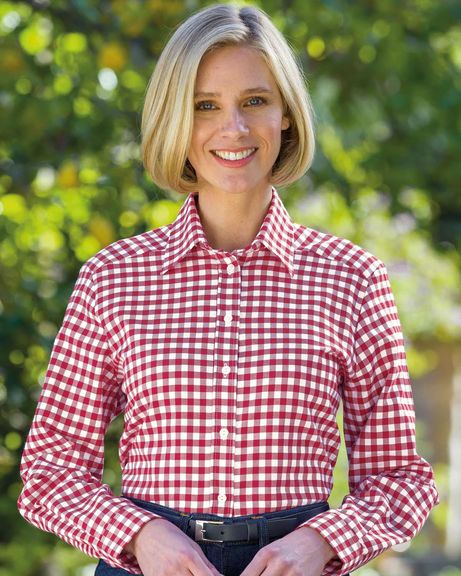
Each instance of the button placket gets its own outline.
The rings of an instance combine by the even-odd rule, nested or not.
[[[232,431],[234,427],[236,408],[237,365],[238,353],[238,319],[240,306],[241,270],[237,259],[231,256],[227,256],[221,260],[220,284],[218,298],[216,303],[218,314],[216,329],[214,362],[215,370],[214,378],[215,386],[214,442],[212,480],[215,497],[215,513],[227,514],[232,512],[233,474],[233,467],[234,452]]]

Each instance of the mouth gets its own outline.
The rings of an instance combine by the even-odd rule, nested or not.
[[[217,150],[213,150],[212,153],[219,158],[226,161],[232,161],[234,162],[243,160],[249,157],[256,152],[257,148],[249,148],[237,151]]]

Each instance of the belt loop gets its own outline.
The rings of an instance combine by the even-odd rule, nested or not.
[[[189,526],[191,518],[191,516],[186,514],[181,514],[180,522],[178,527],[187,535],[188,535]]]
[[[258,521],[253,518],[249,518],[247,521],[248,529],[248,541],[251,542],[259,541],[260,534],[260,530],[258,528]]]
[[[260,549],[268,544],[269,544],[269,538],[268,531],[267,520],[265,516],[264,516],[259,519],[258,518],[259,526],[259,543]]]

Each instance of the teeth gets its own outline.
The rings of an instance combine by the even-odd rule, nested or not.
[[[215,154],[222,159],[234,161],[243,159],[247,157],[253,153],[257,148],[249,148],[249,149],[237,152],[223,151],[214,151]]]

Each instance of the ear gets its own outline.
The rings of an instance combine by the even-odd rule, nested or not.
[[[289,117],[285,115],[286,116],[283,116],[281,125],[282,129],[282,131],[286,130],[290,127],[291,123]]]

